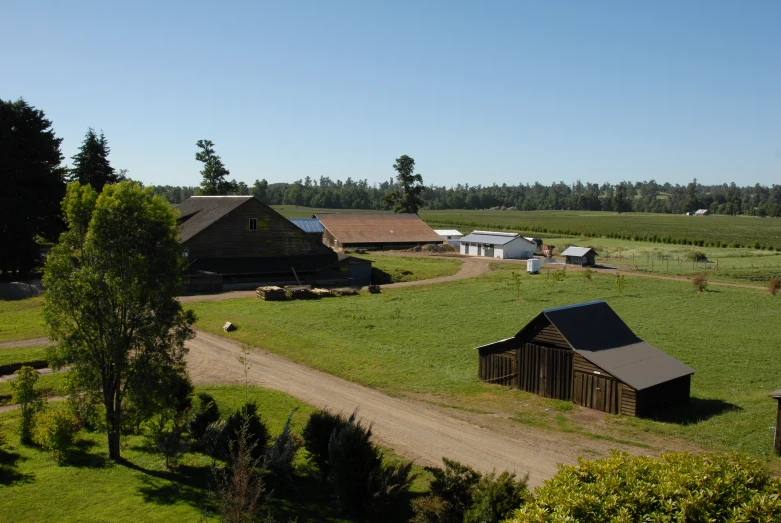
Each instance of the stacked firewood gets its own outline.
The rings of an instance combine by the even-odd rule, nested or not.
[[[256,293],[257,297],[262,300],[267,301],[281,301],[287,299],[286,291],[282,288],[277,286],[266,286],[257,288]]]

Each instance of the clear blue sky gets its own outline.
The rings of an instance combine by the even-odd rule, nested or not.
[[[67,164],[90,126],[105,132],[112,148],[112,166],[129,169],[131,178],[154,184],[198,185],[200,164],[194,160],[197,139],[211,139],[233,177],[251,184],[257,178],[279,183],[309,176],[380,181],[393,177],[393,160],[404,153],[414,157],[426,183],[437,185],[632,180],[715,183],[781,183],[781,1],[558,2],[306,1],[248,2],[50,2],[4,0],[2,9],[0,99],[23,98],[46,112],[62,142]]]

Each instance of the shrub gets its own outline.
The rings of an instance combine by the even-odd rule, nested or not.
[[[35,417],[35,424],[32,436],[35,443],[48,452],[54,461],[59,461],[72,446],[77,432],[77,419],[68,408],[53,408],[39,411]]]
[[[536,490],[534,499],[516,511],[509,523],[539,523],[553,521],[603,522],[608,521],[626,522],[635,521],[715,521],[724,522],[781,521],[781,500],[778,495],[781,485],[781,481],[770,477],[757,460],[741,455],[721,456],[712,455],[694,456],[685,453],[664,455],[659,459],[647,457],[633,457],[621,452],[614,452],[609,458],[592,461],[580,459],[578,465],[562,467],[557,474]]]
[[[383,465],[374,473],[372,478],[373,506],[379,508],[397,499],[408,492],[416,475],[412,473],[412,462],[404,462],[390,465]]]
[[[473,489],[472,494],[472,505],[466,512],[463,519],[464,523],[498,523],[511,515],[512,511],[518,508],[526,499],[528,492],[527,486],[528,476],[517,480],[515,474],[504,472],[498,476],[494,473],[483,476]]]
[[[708,279],[707,274],[703,273],[701,274],[697,274],[692,277],[692,284],[697,291],[701,293],[707,288],[708,283]]]
[[[781,286],[781,280],[778,278],[774,278],[769,281],[768,285],[768,289],[769,293],[773,296],[776,296]]]
[[[212,467],[216,466],[216,460],[225,456],[224,442],[225,434],[225,426],[226,424],[224,420],[218,420],[208,425],[200,439],[199,444],[201,450],[207,455],[212,458]]]
[[[147,439],[165,459],[165,467],[170,468],[176,466],[183,453],[186,449],[186,443],[183,437],[185,430],[184,425],[174,409],[169,409],[152,417],[147,423]]]
[[[582,272],[583,277],[584,281],[590,281],[592,280],[594,271],[587,267]]]
[[[252,445],[253,459],[259,460],[263,459],[270,437],[269,432],[263,420],[257,412],[257,405],[251,402],[246,404],[227,418],[223,432],[223,443],[222,448],[227,451],[231,440],[237,437],[246,423],[247,429],[247,437]]]
[[[464,515],[471,506],[473,490],[481,478],[480,474],[467,466],[455,461],[443,458],[444,468],[425,467],[435,477],[430,485],[430,495],[413,502],[414,516],[412,520],[415,523],[460,523],[464,521]]]
[[[616,276],[615,283],[617,288],[619,292],[622,296],[626,288],[627,283],[624,275],[618,274]]]
[[[372,479],[381,465],[381,455],[379,449],[372,444],[370,440],[372,432],[370,427],[364,427],[353,413],[345,426],[335,429],[328,443],[328,480],[339,504],[344,510],[350,513],[356,513],[367,507],[373,496],[372,487]]]
[[[686,259],[696,261],[707,261],[707,257],[703,252],[699,251],[689,251],[685,256]]]
[[[347,420],[343,415],[334,413],[327,410],[318,410],[312,414],[303,430],[302,435],[304,442],[304,446],[308,452],[310,461],[316,465],[321,474],[323,481],[326,481],[328,474],[328,445],[331,437],[334,431],[347,425]]]
[[[290,428],[293,412],[291,412],[285,424],[281,433],[275,437],[271,446],[266,452],[265,461],[265,467],[276,484],[293,485],[293,462],[296,454],[300,447],[300,442],[291,432]]]
[[[68,404],[71,412],[75,417],[78,425],[83,428],[91,432],[105,430],[105,417],[104,408],[102,402],[94,396],[89,394],[72,393],[68,399]]]
[[[192,408],[190,418],[187,423],[187,430],[190,436],[195,439],[201,439],[209,425],[219,420],[220,416],[219,408],[216,402],[212,396],[206,393],[201,392],[196,395],[196,400]]]
[[[35,385],[40,375],[38,371],[29,366],[23,366],[13,373],[18,377],[11,383],[12,393],[12,401],[20,406],[21,417],[19,425],[19,430],[20,438],[23,443],[29,443],[34,442],[32,438],[36,412],[43,406],[39,392],[35,390]]]

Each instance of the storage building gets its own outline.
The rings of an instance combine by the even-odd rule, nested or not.
[[[318,213],[313,216],[318,219],[324,228],[323,243],[328,246],[335,249],[364,249],[371,250],[406,249],[425,244],[439,244],[443,242],[442,238],[416,214],[376,213]]]
[[[460,253],[466,255],[506,259],[510,259],[529,258],[533,256],[537,248],[536,243],[528,240],[518,234],[487,231],[474,231],[468,235],[463,237],[460,242]]]
[[[690,379],[695,370],[638,338],[611,308],[603,301],[593,302],[544,310],[517,333],[514,337],[479,347],[479,378],[485,382],[508,385],[549,398],[571,401],[582,406],[615,414],[642,416],[656,409],[688,400],[690,392]]]
[[[310,236],[315,241],[322,243],[324,230],[322,225],[317,218],[297,218],[289,220],[294,224]]]
[[[460,241],[463,236],[464,235],[457,230],[434,230],[442,239],[446,243],[453,245],[458,245]]]
[[[583,266],[595,266],[595,257],[599,255],[593,248],[570,246],[560,254],[566,258],[566,264],[571,264]]]

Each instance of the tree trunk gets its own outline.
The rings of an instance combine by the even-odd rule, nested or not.
[[[120,409],[120,404],[118,399],[115,400],[115,394],[109,391],[104,392],[104,405],[106,409],[107,434],[108,438],[109,456],[111,460],[117,461],[121,459],[120,452],[120,439],[121,433],[120,424],[121,420]]]

